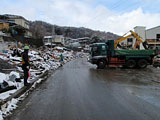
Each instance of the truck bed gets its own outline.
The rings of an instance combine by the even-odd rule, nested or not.
[[[157,54],[157,51],[155,50],[115,50],[115,55],[121,55],[119,56],[124,55],[138,55],[145,56],[148,55],[146,56],[155,55]]]

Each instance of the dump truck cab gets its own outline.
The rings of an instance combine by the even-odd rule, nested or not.
[[[91,56],[93,57],[97,57],[95,56],[99,57],[103,57],[107,55],[107,45],[104,43],[94,43],[96,44],[92,44],[91,47]]]
[[[104,57],[108,56],[113,55],[114,51],[114,40],[109,40],[105,43],[94,43],[91,45],[90,46],[91,48],[90,49],[91,57],[101,57],[99,58]]]
[[[102,62],[102,64],[106,64],[106,61],[105,63],[107,56],[107,49],[108,49],[106,44],[104,43],[95,43],[91,45],[90,48],[90,53],[89,62],[93,63],[91,64],[97,64],[95,65],[100,66],[98,64],[100,60],[104,60]]]
[[[91,45],[90,46],[90,55],[89,62],[93,63],[91,64],[95,64],[100,68],[104,68],[104,63],[106,66],[109,56],[110,56],[114,54],[114,40],[109,40],[105,43],[94,43]]]

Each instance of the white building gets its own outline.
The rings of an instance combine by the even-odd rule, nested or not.
[[[159,26],[146,30],[146,40],[150,46],[151,48],[155,48],[156,47],[160,48],[160,26]]]
[[[53,40],[51,39],[53,39],[52,36],[44,36],[43,41],[45,46],[46,45],[51,45],[51,44]]]
[[[52,45],[50,44],[54,45],[52,44],[60,45],[64,45],[65,44],[64,37],[61,35],[56,35],[52,36],[44,36],[44,37],[43,41],[45,45]]]
[[[82,37],[84,38],[71,39],[71,38],[65,41],[66,43],[66,47],[68,45],[69,46],[73,46],[71,45],[75,46],[82,47],[84,48],[86,45],[90,44],[91,38],[87,37]]]

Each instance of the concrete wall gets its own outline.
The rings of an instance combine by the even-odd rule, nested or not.
[[[140,26],[136,26],[134,29],[135,33],[137,33],[143,40],[144,42],[146,38],[146,32],[145,34],[146,28],[147,27]]]
[[[142,26],[136,26],[134,29],[135,33],[137,33],[142,39],[144,42],[146,39],[146,27]],[[140,49],[144,49],[143,44],[142,46],[142,42],[140,45]],[[134,41],[133,46],[135,43],[136,39],[134,39]]]

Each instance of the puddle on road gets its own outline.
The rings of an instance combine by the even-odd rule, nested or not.
[[[99,70],[94,68],[90,68],[89,70],[90,76],[95,76],[97,77],[98,75],[100,81],[113,82],[124,83],[128,84],[143,85],[147,85],[151,83],[152,83],[153,80],[160,81],[160,69],[155,68],[151,67],[149,67],[145,69],[131,69],[115,68],[108,68],[103,70]]]
[[[143,95],[145,96],[136,96],[154,105],[158,107],[160,107],[160,97],[159,99],[154,96],[147,96]]]
[[[146,87],[148,86],[137,86],[139,87],[135,86],[129,86],[131,87],[127,87],[127,91],[131,94],[136,96],[141,99],[142,99],[147,102],[158,107],[160,107],[160,89],[159,87],[151,86]]]

